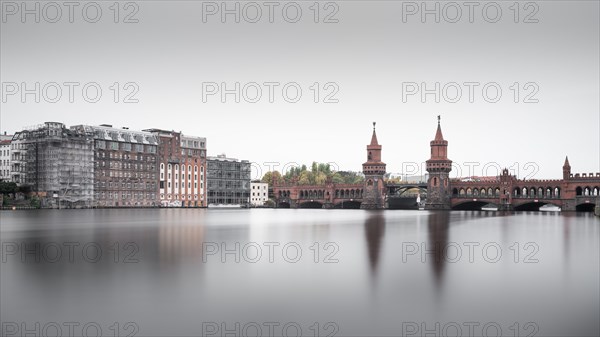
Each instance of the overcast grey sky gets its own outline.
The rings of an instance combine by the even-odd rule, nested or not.
[[[341,170],[360,170],[371,134],[371,122],[376,120],[379,140],[390,172],[401,172],[405,162],[423,163],[429,156],[429,141],[435,136],[436,116],[441,114],[444,136],[449,142],[449,157],[462,166],[463,177],[468,173],[465,162],[493,163],[513,168],[519,177],[558,178],[566,154],[575,172],[600,172],[599,59],[599,1],[548,1],[520,2],[515,6],[514,1],[476,2],[471,8],[463,3],[427,2],[428,10],[439,6],[439,24],[434,14],[422,15],[421,2],[383,1],[351,1],[319,2],[318,13],[313,1],[240,3],[239,24],[234,13],[222,17],[221,2],[181,1],[146,1],[120,2],[118,13],[112,2],[76,2],[70,22],[69,7],[58,1],[62,15],[58,18],[56,6],[47,2],[28,1],[30,13],[22,16],[21,2],[3,1],[0,45],[2,94],[0,130],[12,133],[23,127],[49,121],[62,121],[68,125],[105,123],[137,129],[157,127],[208,137],[209,155],[224,154],[258,163],[273,162],[288,163],[335,162]],[[103,92],[97,103],[87,103],[96,96],[92,85],[84,98],[81,87],[94,81]],[[220,83],[232,90],[240,82],[240,103],[229,93],[222,102]],[[40,82],[40,103],[32,93],[22,97],[22,82],[30,89]],[[439,82],[439,104],[432,93],[421,98],[421,82],[430,90]],[[64,82],[77,82],[73,87],[73,104],[69,100],[69,86]],[[297,85],[303,92],[296,103],[285,102],[294,100]],[[56,89],[52,82],[58,83],[63,95],[56,98]],[[35,22],[35,3],[39,4],[39,23]],[[259,85],[263,95],[257,98],[254,82]],[[228,9],[236,8],[236,1],[228,1]],[[538,172],[526,163],[533,162],[540,168]],[[269,101],[269,88],[273,88],[273,103]],[[495,92],[499,86],[503,94],[497,98]],[[287,95],[281,91],[288,82]],[[463,96],[457,96],[457,85]]]

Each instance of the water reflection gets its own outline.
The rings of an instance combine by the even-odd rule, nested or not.
[[[397,211],[250,210],[228,211],[160,210],[87,210],[78,212],[23,212],[1,213],[2,243],[24,243],[28,248],[77,241],[75,263],[70,263],[65,249],[61,261],[53,262],[52,250],[37,263],[34,255],[2,255],[8,260],[0,264],[1,308],[3,320],[34,322],[100,322],[107,330],[115,322],[137,322],[142,336],[199,336],[204,321],[281,322],[300,321],[306,335],[314,333],[309,328],[315,322],[335,322],[340,328],[338,335],[392,336],[401,333],[401,321],[427,322],[430,329],[437,321],[445,322],[499,322],[505,335],[517,333],[510,328],[516,322],[535,322],[540,328],[538,335],[598,335],[597,317],[600,313],[598,282],[600,220],[588,214],[525,212],[447,212]],[[273,264],[268,261],[266,253],[260,263],[236,262],[231,254],[224,263],[219,253],[203,261],[202,243],[226,243],[229,250],[239,241],[242,246],[250,242],[280,242]],[[298,242],[304,250],[304,258],[297,263],[286,262],[281,253],[281,246],[288,242]],[[482,255],[482,246],[489,242],[497,243],[503,250],[502,260],[490,264]],[[103,249],[102,259],[94,263],[81,259],[85,243],[96,243]],[[324,250],[325,242],[335,242],[340,249],[334,256],[340,263],[322,263],[332,249]],[[418,244],[419,252],[402,261],[403,242]],[[469,262],[466,242],[478,242],[473,262]],[[463,257],[452,263],[454,251],[446,248],[456,244],[463,249]],[[313,242],[319,242],[322,256],[314,263]],[[138,251],[124,245],[130,242],[136,243]],[[537,263],[524,263],[528,257],[536,258]],[[530,242],[536,244],[536,251],[524,245]],[[124,263],[129,257],[138,263]],[[120,252],[115,261],[115,248]]]
[[[431,261],[436,287],[439,289],[442,285],[444,269],[446,261],[444,259],[448,242],[448,231],[450,219],[450,212],[442,211],[437,212],[432,212],[428,218],[428,242],[427,249],[431,250],[433,257],[427,259]]]
[[[381,212],[377,212],[375,213],[371,213],[367,218],[365,222],[365,235],[367,243],[367,247],[369,263],[372,276],[376,276],[380,257],[381,244],[385,231],[385,218]]]

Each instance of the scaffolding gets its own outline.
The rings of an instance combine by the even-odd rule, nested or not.
[[[32,190],[42,201],[42,207],[69,208],[80,208],[91,207],[92,203],[94,190],[93,179],[94,175],[93,156],[93,134],[84,131],[67,129],[63,123],[47,122],[42,125],[24,130],[15,134],[12,144],[13,148],[13,169],[17,169],[12,179],[20,185],[29,185]]]

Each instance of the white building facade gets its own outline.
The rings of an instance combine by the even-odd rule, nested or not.
[[[268,199],[268,183],[256,182],[251,182],[250,199],[252,206],[263,206]]]
[[[11,181],[11,165],[10,167],[11,140],[0,140],[0,181]]]

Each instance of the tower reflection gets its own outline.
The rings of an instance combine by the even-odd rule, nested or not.
[[[428,234],[427,253],[430,253],[434,256],[430,256],[426,259],[431,262],[436,285],[439,289],[442,283],[445,264],[445,249],[448,243],[448,232],[450,217],[450,211],[436,211],[429,214],[428,221]]]
[[[365,234],[367,242],[367,246],[369,262],[372,276],[375,276],[377,271],[377,267],[379,263],[380,254],[382,238],[383,238],[385,230],[385,219],[382,213],[377,211],[369,215],[365,222]]]

